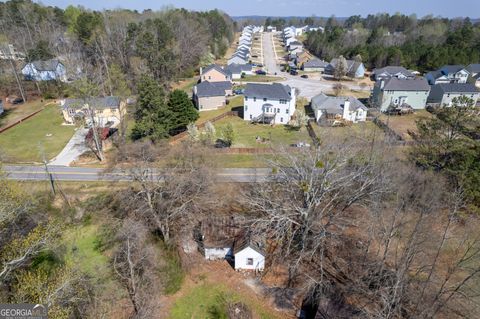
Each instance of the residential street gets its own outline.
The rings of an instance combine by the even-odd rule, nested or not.
[[[276,56],[274,51],[273,38],[273,33],[265,32],[262,35],[264,61],[265,69],[269,75],[275,75],[276,72],[278,76],[287,78],[282,83],[299,89],[300,93],[299,95],[308,99],[309,99],[323,92],[331,91],[333,86],[337,82],[314,78],[307,78],[309,79],[302,78],[298,75],[294,76],[286,72],[281,72],[280,68],[276,61]],[[370,91],[369,87],[363,88],[354,83],[342,82],[343,85],[350,89],[359,90]]]
[[[72,167],[62,166],[54,166],[48,165],[49,172],[55,180],[62,181],[100,181],[127,182],[131,180],[125,171],[115,170],[112,172],[104,173],[104,169],[98,168]],[[218,182],[232,182],[236,183],[255,182],[265,181],[271,170],[267,168],[225,168],[218,170],[217,174]],[[44,166],[23,166],[7,165],[2,167],[8,179],[17,180],[32,180],[36,181],[49,180]]]

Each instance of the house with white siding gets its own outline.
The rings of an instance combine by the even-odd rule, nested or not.
[[[36,61],[28,63],[23,67],[21,71],[24,76],[26,80],[35,81],[50,81],[55,80],[65,82],[67,81],[66,67],[57,59],[50,59],[52,60],[40,61]]]
[[[426,78],[429,84],[432,85],[443,83],[466,83],[470,74],[470,72],[462,65],[445,65],[438,70],[427,73]]]
[[[248,121],[275,124],[288,124],[295,111],[296,99],[295,92],[295,88],[285,85],[279,83],[267,84],[248,83],[244,92],[244,120]]]
[[[443,83],[432,86],[428,99],[428,103],[434,104],[436,105],[449,107],[452,106],[454,99],[463,96],[473,100],[475,106],[480,96],[480,92],[478,88],[474,85],[470,83]]]
[[[335,120],[343,120],[354,123],[362,122],[366,121],[367,113],[368,110],[364,104],[354,97],[336,97],[328,96],[322,93],[312,98],[311,103],[311,107],[314,112],[317,123],[328,119]]]

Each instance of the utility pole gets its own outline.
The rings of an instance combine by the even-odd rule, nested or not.
[[[27,101],[26,96],[24,91],[17,73],[15,65],[13,61],[13,57],[9,54],[9,59],[8,59],[12,68],[17,84],[19,88],[20,93],[24,102],[26,102]]]

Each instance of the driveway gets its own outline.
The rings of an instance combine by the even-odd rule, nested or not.
[[[75,133],[67,144],[61,152],[53,159],[49,163],[49,165],[62,166],[69,166],[70,163],[78,159],[79,156],[88,151],[88,147],[87,147],[85,142],[85,138],[89,130],[84,128],[78,128]]]

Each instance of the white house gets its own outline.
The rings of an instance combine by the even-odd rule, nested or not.
[[[232,79],[241,79],[242,74],[249,75],[253,75],[252,65],[250,64],[236,64],[232,63],[225,67],[225,71],[229,73]]]
[[[446,65],[439,69],[439,70],[427,73],[426,78],[429,84],[432,85],[444,83],[466,83],[470,73],[463,65]]]
[[[285,85],[279,83],[267,84],[248,83],[244,92],[244,120],[258,122],[277,124],[288,124],[295,111],[296,98],[295,93],[295,88]]]
[[[311,107],[314,112],[316,121],[319,122],[328,118],[331,119],[343,119],[343,120],[355,123],[366,121],[367,113],[368,109],[357,99],[353,97],[331,97],[322,93],[312,98]]]
[[[250,241],[246,241],[239,245],[235,245],[234,252],[234,266],[235,270],[248,270],[263,271],[265,267],[265,253],[258,245]]]
[[[66,69],[64,65],[60,61],[56,59],[50,59],[52,60],[40,61],[36,61],[28,63],[23,67],[21,71],[24,76],[26,80],[43,81],[58,80],[63,82],[67,81]]]

